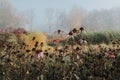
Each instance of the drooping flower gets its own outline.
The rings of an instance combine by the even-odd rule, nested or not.
[[[70,31],[69,34],[71,37],[73,35],[73,31]]]
[[[58,32],[59,35],[61,32],[60,28],[57,32]]]
[[[78,32],[77,31],[76,27],[75,29],[74,27],[72,31],[74,32],[72,33],[74,33]]]
[[[83,27],[80,27],[80,28],[81,33],[84,29]]]

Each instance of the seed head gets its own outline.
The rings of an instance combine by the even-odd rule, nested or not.
[[[76,33],[77,31],[77,29],[75,27],[72,31],[74,32],[72,33]]]
[[[73,35],[73,31],[71,31],[70,30],[69,35]]]
[[[58,32],[59,35],[61,32],[60,28],[57,32]]]
[[[37,48],[32,48],[32,51],[35,51],[36,49]]]
[[[19,54],[17,54],[17,58],[21,58],[25,55],[21,53]]]
[[[32,40],[35,40],[36,37],[33,37]]]
[[[82,27],[80,27],[80,31],[83,31],[85,29]]]
[[[11,61],[12,60],[8,58],[4,61],[7,63],[10,63]]]
[[[30,52],[30,50],[26,50],[26,52]]]

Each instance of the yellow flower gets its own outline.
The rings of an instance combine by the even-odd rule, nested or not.
[[[34,48],[36,48],[36,50],[40,50],[39,49],[43,51],[50,49],[49,51],[52,52],[53,50],[53,48],[47,45],[47,38],[43,33],[37,32],[33,32],[25,36],[24,34],[22,39],[24,39],[24,43],[29,46],[27,48],[27,49],[32,50]]]

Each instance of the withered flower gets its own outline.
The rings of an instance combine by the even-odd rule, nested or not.
[[[69,47],[70,46],[65,46],[65,49],[68,49]]]
[[[117,44],[115,43],[117,42],[112,42],[113,45]]]
[[[12,54],[17,54],[17,52],[12,52]]]
[[[17,54],[17,58],[21,58],[25,55],[21,53],[22,54]]]
[[[32,55],[30,56],[31,60],[34,56]]]
[[[49,53],[47,52],[44,53],[47,57]]]
[[[48,50],[51,50],[51,48],[48,48]]]
[[[32,40],[35,40],[36,37],[33,37]]]
[[[74,27],[72,31],[74,32],[72,33],[74,33],[78,32],[77,31],[76,27],[75,29]]]
[[[39,42],[37,40],[35,44],[38,44]]]
[[[36,64],[32,64],[32,67],[37,67],[37,65]]]
[[[70,30],[69,35],[73,35],[73,31],[71,31]]]
[[[48,56],[51,58],[53,58],[53,55],[51,54]]]
[[[44,44],[43,43],[42,41],[40,45],[42,48]]]
[[[77,46],[76,51],[80,50],[79,46],[78,48]]]
[[[39,45],[37,44],[33,45],[36,47]]]
[[[8,58],[4,61],[7,63],[10,63],[11,61],[12,60]]]
[[[63,51],[64,50],[60,49],[59,52],[62,53]]]
[[[19,49],[17,52],[18,53],[20,53]]]
[[[10,49],[13,47],[9,45],[8,44],[7,48]]]
[[[25,46],[26,45],[23,41],[22,45]]]
[[[31,51],[27,49],[26,52],[30,52]]]
[[[22,44],[23,45],[25,45],[24,41]]]
[[[61,32],[60,28],[57,32],[58,32],[59,35]]]
[[[1,61],[6,55],[2,55],[4,56],[0,56]]]
[[[80,28],[81,33],[84,29],[83,27],[80,27]]]
[[[117,48],[119,48],[119,45],[117,45]]]
[[[62,59],[61,63],[65,63],[64,59],[63,61]]]
[[[37,48],[32,48],[32,51],[35,51],[36,49]]]

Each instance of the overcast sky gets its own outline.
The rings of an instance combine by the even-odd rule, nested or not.
[[[58,10],[62,10],[69,11],[72,7],[77,6],[77,7],[81,7],[86,10],[89,11],[96,9],[98,10],[101,9],[109,9],[115,7],[120,7],[120,0],[11,0],[12,5],[19,11],[22,12],[26,12],[30,10],[31,9],[33,10],[34,14],[34,26],[42,26],[45,20],[46,11],[48,8],[52,8]]]

